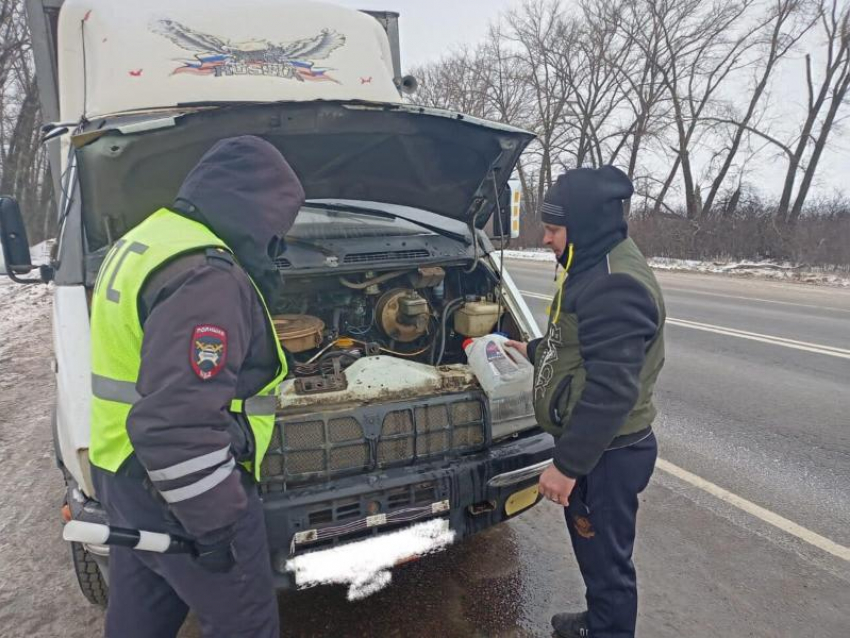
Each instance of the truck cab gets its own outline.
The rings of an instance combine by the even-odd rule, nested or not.
[[[290,566],[294,557],[372,538],[433,518],[444,522],[458,540],[517,515],[537,503],[536,479],[551,459],[553,440],[536,425],[529,391],[490,400],[467,364],[462,343],[495,331],[522,341],[539,336],[539,328],[493,246],[510,235],[512,200],[509,181],[520,154],[534,136],[514,127],[410,104],[402,97],[416,82],[401,75],[397,13],[355,11],[317,2],[259,0],[116,3],[105,0],[27,0],[60,226],[50,263],[38,273],[54,283],[53,327],[57,394],[54,430],[57,463],[67,482],[66,517],[103,523],[105,517],[91,483],[88,455],[91,390],[89,305],[91,290],[107,252],[120,237],[160,207],[168,207],[187,172],[218,139],[256,134],[279,148],[302,181],[308,198],[277,262],[285,291],[273,312],[278,335],[293,364],[280,392],[274,436],[262,466],[260,485],[277,587],[303,586]],[[5,270],[24,283],[34,279],[19,212],[13,200],[0,201]],[[92,603],[105,603],[107,547],[74,545],[74,562],[83,592]]]

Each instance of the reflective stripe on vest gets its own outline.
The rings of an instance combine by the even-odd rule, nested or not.
[[[203,225],[165,209],[160,209],[120,239],[108,253],[100,269],[92,298],[91,321],[92,351],[92,402],[90,456],[92,464],[114,473],[134,451],[125,426],[131,408],[140,398],[136,388],[141,362],[142,327],[139,322],[138,301],[141,290],[148,277],[163,264],[181,255],[211,248],[230,251],[225,243]],[[254,461],[247,464],[259,480],[261,462],[269,445],[273,432],[278,389],[287,372],[286,358],[279,344],[275,339],[280,368],[277,375],[254,396],[231,401],[231,412],[244,414],[251,428],[255,444]],[[165,499],[175,503],[215,487],[214,475],[221,483],[232,469],[225,464],[200,482],[171,492]],[[264,300],[255,286],[271,327],[273,321]],[[185,462],[195,464],[206,462],[203,456]]]
[[[136,390],[135,382],[120,381],[97,375],[93,373],[91,383],[94,397],[107,401],[126,404],[132,406],[141,398]],[[248,416],[261,416],[274,415],[277,407],[277,396],[255,396],[247,399],[235,399],[231,401],[230,411],[236,413],[242,413]]]

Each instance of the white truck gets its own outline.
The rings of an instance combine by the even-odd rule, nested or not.
[[[295,361],[281,391],[276,432],[262,467],[261,486],[277,587],[298,585],[286,564],[293,556],[359,541],[429,519],[440,518],[460,539],[528,509],[538,501],[535,481],[551,456],[553,441],[536,426],[529,392],[490,402],[464,360],[462,340],[497,330],[519,340],[540,336],[533,317],[483,230],[489,219],[501,240],[510,234],[512,201],[508,181],[531,133],[452,112],[406,105],[401,94],[416,83],[400,74],[397,13],[360,12],[317,2],[270,0],[206,0],[122,2],[111,0],[27,0],[45,127],[61,227],[50,265],[33,274],[21,213],[12,198],[0,199],[0,227],[6,274],[21,283],[54,282],[53,332],[57,397],[54,422],[55,457],[67,483],[65,518],[96,522],[105,521],[89,476],[90,349],[89,299],[98,270],[111,245],[154,210],[169,205],[188,170],[219,138],[255,134],[277,145],[302,179],[308,200],[288,238],[288,250],[278,263],[286,291],[274,314],[280,317],[280,337]],[[73,544],[74,564],[83,593],[92,603],[105,603],[107,547]]]

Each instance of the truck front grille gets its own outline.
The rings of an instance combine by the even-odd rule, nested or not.
[[[277,419],[268,451],[262,465],[262,487],[265,492],[283,491],[289,485],[325,480],[339,476],[412,463],[421,460],[453,456],[482,449],[486,442],[486,415],[483,402],[476,396],[464,395],[460,397],[443,397],[395,409],[390,404],[367,418],[375,425],[364,427],[365,416],[359,411],[302,417],[281,417]]]

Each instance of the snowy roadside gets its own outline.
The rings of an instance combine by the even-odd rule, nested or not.
[[[52,350],[51,327],[52,285],[19,285],[0,274],[0,483],[3,487],[0,503],[4,515],[0,525],[0,631],[3,637],[62,636],[69,638],[87,638],[102,634],[102,611],[86,602],[76,584],[68,545],[62,541],[60,509],[64,492],[62,474],[55,465],[51,429],[51,418],[54,402],[54,376],[51,368]],[[40,245],[32,249],[34,263],[45,263],[48,246]]]
[[[68,545],[61,540],[61,508],[64,491],[62,475],[55,465],[51,429],[55,390],[52,369],[51,314],[52,296],[50,287],[43,285],[21,286],[0,275],[0,483],[3,487],[0,504],[4,514],[0,526],[0,633],[5,638],[43,636],[61,636],[69,638],[89,638],[102,634],[102,611],[85,601],[76,583]]]
[[[822,285],[850,288],[850,271],[831,272],[788,263],[733,261],[722,262],[714,261],[710,262],[665,258],[650,258],[649,263],[654,270],[716,274],[765,279],[795,283]],[[554,262],[554,256],[549,250],[505,250],[506,259],[533,261]]]
[[[33,285],[23,285],[15,283],[5,275],[0,274],[0,369],[4,369],[4,351],[11,347],[13,338],[22,330],[26,330],[29,323],[44,315],[49,323],[49,312],[52,294],[52,285],[37,284]],[[31,248],[32,264],[48,264],[51,242],[43,242]],[[37,270],[23,277],[32,278],[37,275]],[[2,248],[0,248],[0,264],[2,264]]]

